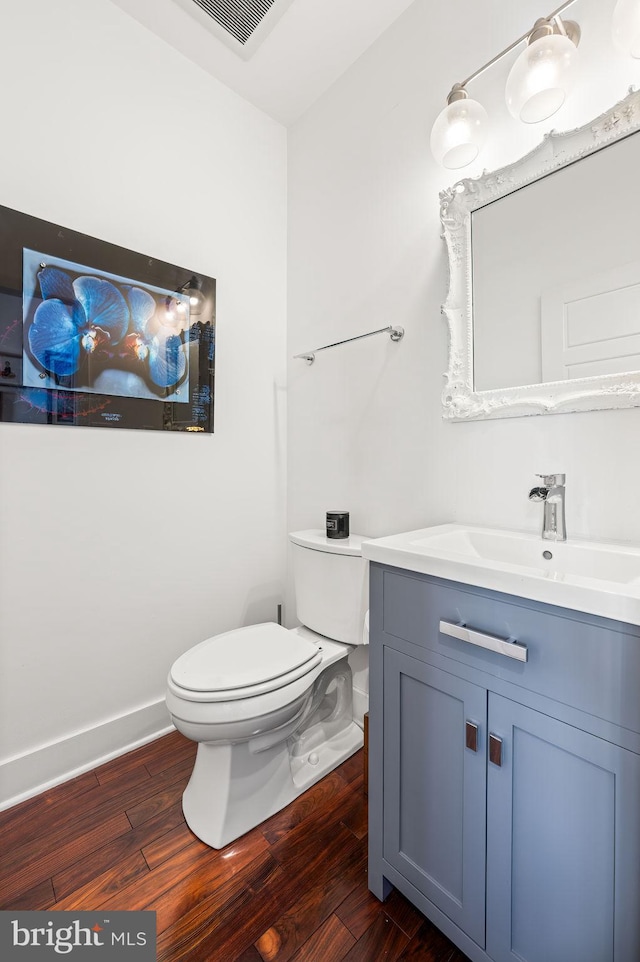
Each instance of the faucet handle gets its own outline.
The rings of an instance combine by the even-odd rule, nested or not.
[[[566,480],[566,474],[537,474],[536,476],[542,479],[544,485],[548,487],[552,487],[564,485]]]

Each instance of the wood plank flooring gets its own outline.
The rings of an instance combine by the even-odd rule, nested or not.
[[[220,852],[208,848],[189,831],[182,815],[181,796],[193,766],[195,745],[175,732],[0,814],[1,863],[0,874],[1,909],[47,909],[154,910],[157,914],[158,960],[166,962],[397,962],[469,962],[453,945],[395,890],[383,905],[368,892],[366,880],[367,811],[363,785],[363,755],[360,751],[292,804]]]

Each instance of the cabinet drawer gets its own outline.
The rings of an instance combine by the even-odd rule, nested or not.
[[[390,568],[383,568],[384,633],[439,654],[635,732],[640,732],[640,699],[628,697],[630,678],[640,678],[640,630],[632,626],[485,590]],[[440,631],[440,621],[525,645],[527,661],[519,661],[500,652],[480,647]]]

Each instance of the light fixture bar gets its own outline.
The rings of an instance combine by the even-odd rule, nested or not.
[[[487,69],[496,63],[512,50],[529,37],[532,32],[530,28],[527,32],[518,38],[489,61],[479,68],[456,86],[465,87],[470,82],[475,79]],[[544,19],[551,21],[560,14],[568,7],[577,0],[566,0],[558,9],[547,15]]]

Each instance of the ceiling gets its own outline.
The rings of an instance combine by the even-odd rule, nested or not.
[[[414,0],[295,0],[283,6],[284,12],[248,60],[244,59],[212,33],[208,26],[209,18],[190,0],[112,0],[116,5],[217,79],[278,121],[288,126],[295,122],[338,78],[411,4]]]

